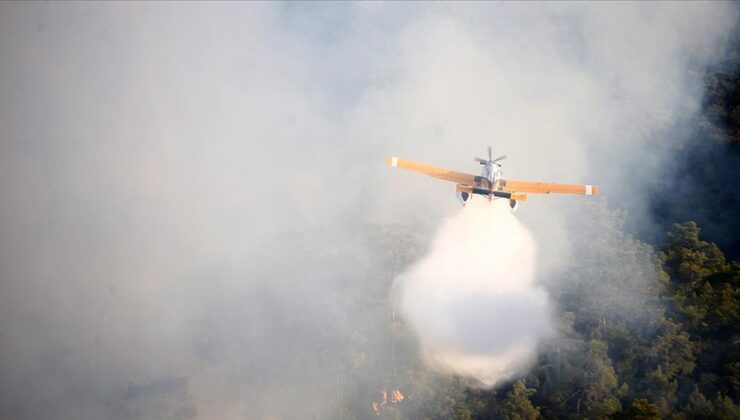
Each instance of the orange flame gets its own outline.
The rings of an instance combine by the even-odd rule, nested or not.
[[[381,398],[380,402],[373,401],[371,405],[373,410],[375,414],[379,416],[384,408],[389,402],[388,397],[388,393],[385,389],[381,389]],[[395,404],[403,402],[404,398],[412,399],[412,395],[409,393],[408,397],[404,396],[400,390],[394,388],[391,392],[390,404],[391,403]]]
[[[403,401],[404,400],[404,396],[401,392],[401,391],[397,389],[392,391],[392,402],[395,403],[399,403]]]

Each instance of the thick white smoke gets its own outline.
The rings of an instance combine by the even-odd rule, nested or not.
[[[487,386],[493,386],[527,369],[535,359],[539,342],[552,334],[550,315],[551,309],[546,291],[535,284],[536,249],[534,241],[529,231],[510,211],[507,201],[475,198],[438,231],[430,251],[421,261],[400,277],[401,304],[402,314],[416,331],[425,360],[434,368],[442,372],[451,372],[476,378]]]
[[[60,3],[0,2],[0,395],[0,418],[124,419],[129,409],[145,418],[167,418],[137,407],[140,399],[126,399],[127,384],[167,384],[167,378],[185,377],[200,418],[325,418],[387,375],[376,362],[387,353],[382,334],[389,318],[382,310],[366,316],[367,297],[387,270],[359,238],[372,233],[374,224],[435,223],[457,209],[453,186],[388,169],[382,161],[388,153],[466,172],[488,144],[511,157],[504,167],[506,178],[596,184],[610,200],[640,210],[650,186],[672,167],[672,156],[688,135],[669,128],[694,114],[701,94],[700,70],[719,53],[738,16],[732,3],[291,3]],[[503,345],[516,342],[531,352],[515,362],[526,364],[537,338],[546,335],[545,297],[531,283],[534,257],[529,236],[499,203],[479,209],[475,202],[444,228],[432,254],[406,277],[407,318],[417,327],[429,360],[440,368],[496,381],[495,364],[517,369]],[[578,197],[532,197],[517,213],[544,251],[537,256],[537,277],[544,282],[570,253],[563,204]],[[433,318],[448,320],[447,330],[429,331]],[[347,362],[351,354],[364,363],[365,374]],[[364,348],[345,339],[357,329]]]

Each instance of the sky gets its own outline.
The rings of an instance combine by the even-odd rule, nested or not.
[[[326,381],[320,373],[296,378],[292,365],[313,354],[321,339],[309,329],[287,337],[280,330],[297,315],[337,322],[331,307],[342,297],[330,294],[327,281],[346,274],[347,267],[319,263],[316,257],[338,250],[360,253],[352,234],[374,224],[421,224],[434,228],[460,210],[451,185],[384,166],[388,154],[462,171],[478,171],[473,159],[491,145],[495,154],[508,154],[503,173],[509,178],[596,184],[611,208],[630,208],[647,230],[652,223],[644,213],[645,194],[689,137],[673,129],[696,112],[701,98],[701,71],[720,56],[738,16],[732,3],[233,3],[172,3],[0,3],[0,372],[0,415],[22,418],[99,418],[129,383],[146,384],[163,377],[188,376],[190,393],[201,418],[245,418],[280,411],[278,400],[242,398],[260,380],[259,396],[283,388],[322,414],[322,403],[303,390]],[[558,267],[574,234],[562,223],[572,197],[531,198],[516,213],[537,243],[539,276]],[[267,369],[263,355],[279,353],[286,364]]]

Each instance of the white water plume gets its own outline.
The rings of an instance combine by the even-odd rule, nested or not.
[[[429,253],[400,277],[400,303],[403,316],[416,331],[424,358],[430,366],[439,371],[474,377],[489,388],[524,371],[535,361],[539,343],[552,334],[551,321],[551,308],[547,293],[535,283],[535,243],[529,231],[509,210],[508,202],[504,200],[487,201],[476,197],[461,211],[445,223],[437,233]]]

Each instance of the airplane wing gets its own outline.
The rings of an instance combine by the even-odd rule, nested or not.
[[[501,185],[501,190],[511,192],[534,193],[548,194],[553,193],[591,195],[597,194],[598,190],[597,186],[593,185],[571,184],[567,184],[547,183],[527,181],[509,180],[502,180]]]
[[[421,173],[440,179],[466,185],[476,185],[476,176],[446,169],[410,161],[393,156],[387,156],[386,163],[390,166],[405,169]]]

